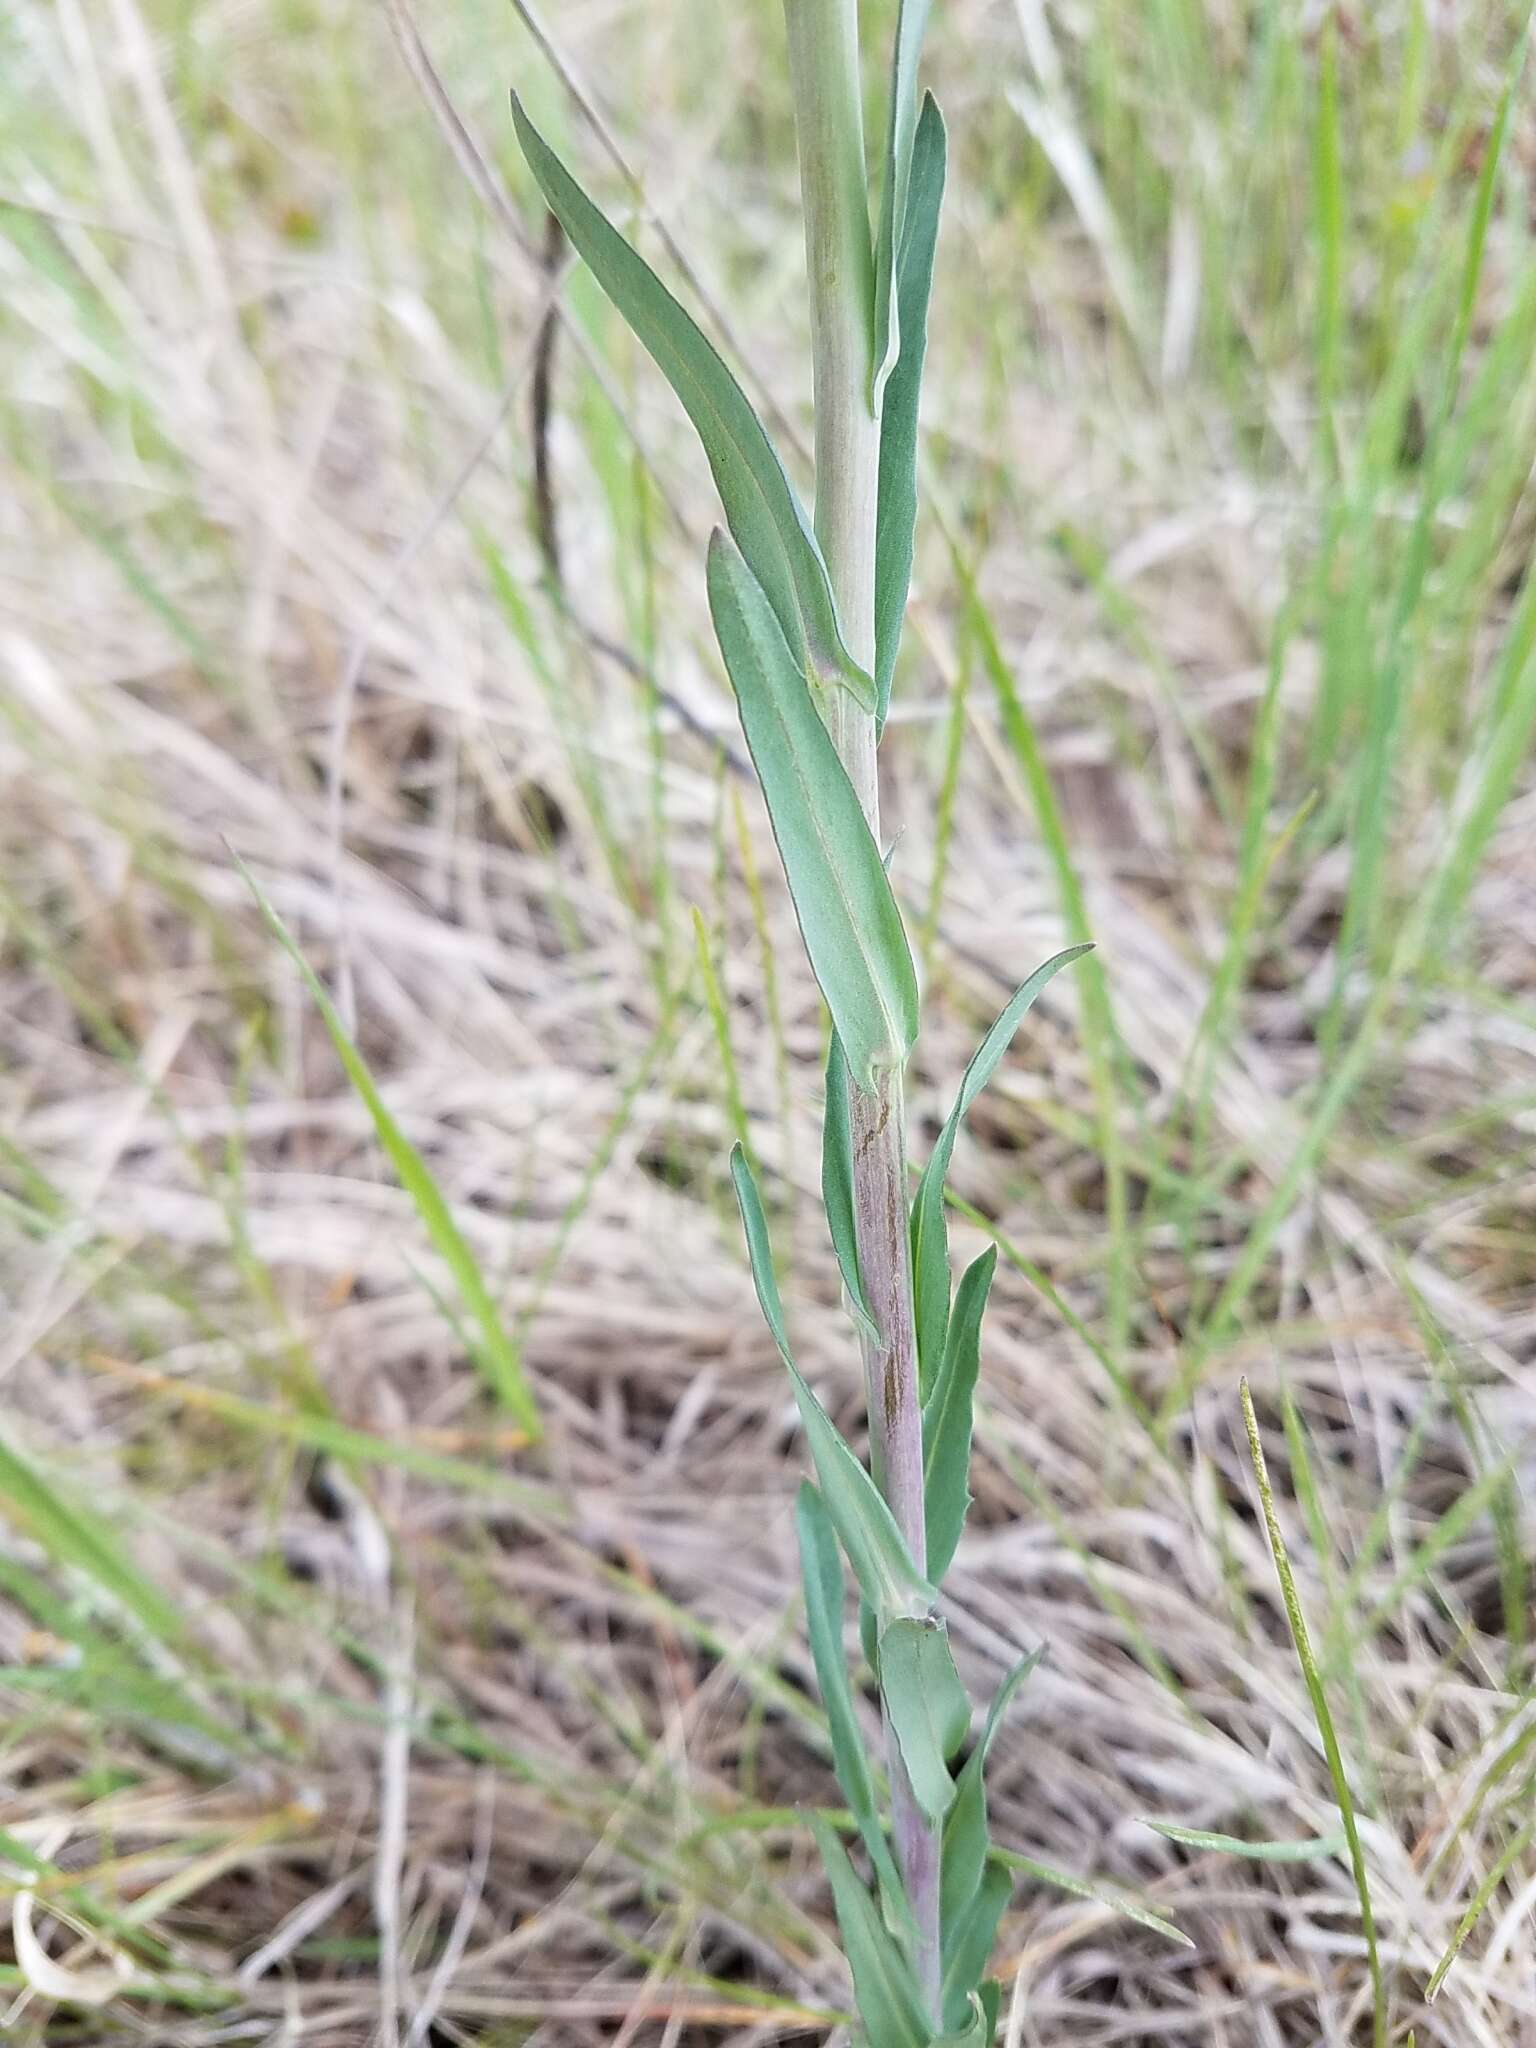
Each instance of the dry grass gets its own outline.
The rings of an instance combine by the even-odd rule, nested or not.
[[[419,24],[477,159],[454,159],[407,21],[336,0],[142,11],[138,0],[20,0],[9,18],[0,167],[0,771],[4,1431],[0,1522],[1,1850],[14,1911],[91,1990],[115,1953],[126,1976],[108,2005],[58,2003],[22,1948],[0,1970],[16,2042],[688,2044],[822,2039],[846,2001],[818,1873],[791,1808],[833,1796],[795,1604],[789,1503],[802,1456],[727,1209],[732,1088],[692,950],[698,904],[727,996],[733,1079],[793,1250],[787,1291],[807,1369],[846,1416],[859,1394],[813,1201],[820,1022],[755,796],[736,774],[702,611],[705,476],[674,409],[580,278],[563,290],[549,454],[566,603],[539,556],[530,395],[549,278],[502,114],[513,72],[555,111],[551,75],[510,13],[467,6]],[[1339,1819],[1257,1511],[1236,1393],[1248,1375],[1357,1799],[1397,2041],[1512,2048],[1536,2031],[1530,1745],[1536,1018],[1529,656],[1506,659],[1533,532],[1520,311],[1530,293],[1531,102],[1519,99],[1470,330],[1459,452],[1406,629],[1407,683],[1384,789],[1369,796],[1368,724],[1353,696],[1328,731],[1328,673],[1377,678],[1421,475],[1366,432],[1419,305],[1439,312],[1406,365],[1403,421],[1434,415],[1466,222],[1518,10],[1430,10],[1421,134],[1400,135],[1414,7],[1343,36],[1348,228],[1338,467],[1315,420],[1327,251],[1307,202],[1315,38],[1226,0],[1093,28],[1094,11],[961,0],[939,11],[933,68],[961,150],[935,344],[930,517],[889,775],[901,881],[921,917],[937,869],[918,1115],[935,1117],[1004,990],[1061,938],[1080,884],[1112,1008],[1058,981],[960,1148],[956,1187],[1053,1289],[1004,1259],[984,1373],[975,1528],[953,1576],[957,1650],[981,1688],[1043,1638],[1051,1652],[997,1747],[996,1839],[1149,1904],[1193,1946],[1027,1880],[1003,1929],[1008,2044],[1338,2048],[1370,2037],[1370,1988],[1348,1859],[1246,1861],[1159,1838],[1140,1816],[1275,1841],[1336,1834]],[[804,438],[794,181],[774,8],[570,0],[551,25],[778,408]],[[293,973],[264,932],[229,852],[242,854],[331,986],[500,1294],[550,1430],[536,1454],[504,1423],[427,1285],[437,1268]],[[1029,789],[1035,737],[1064,814],[1074,874],[1063,877]],[[1378,822],[1382,857],[1334,1008],[1339,929]],[[1434,895],[1457,829],[1491,802],[1464,901]],[[1421,1994],[1464,1909],[1505,1862],[1434,2006]],[[1017,686],[1022,728],[981,658],[990,631]],[[1293,81],[1260,119],[1247,97],[1265,62]],[[1279,619],[1273,782],[1260,741]],[[622,194],[589,127],[569,141]]]

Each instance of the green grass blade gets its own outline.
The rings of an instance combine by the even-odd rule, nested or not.
[[[1158,1430],[1165,1434],[1183,1411],[1211,1356],[1237,1323],[1303,1187],[1365,1075],[1393,1002],[1397,971],[1379,983],[1349,1045],[1325,1075],[1323,1086],[1304,1128],[1275,1179],[1271,1192],[1252,1224],[1208,1314],[1186,1351],[1184,1361],[1168,1387],[1157,1414]],[[1406,963],[1414,949],[1411,930],[1399,946],[1398,963]]]
[[[918,1032],[918,996],[915,972],[898,905],[856,793],[763,591],[741,556],[718,531],[711,541],[708,570],[710,604],[725,664],[737,697],[747,743],[758,772],[806,947],[856,1083],[871,1092],[880,1071],[903,1065]]]
[[[0,1510],[23,1527],[56,1563],[91,1580],[119,1608],[131,1617],[151,1636],[172,1647],[186,1640],[182,1614],[126,1557],[120,1535],[79,1503],[70,1501],[43,1478],[29,1463],[0,1439]]]
[[[1426,1986],[1425,1995],[1427,2001],[1434,2000],[1473,1928],[1511,1867],[1519,1860],[1536,1840],[1536,1821],[1532,1821],[1515,1835],[1497,1858],[1463,1914],[1449,1944]]]
[[[1359,1902],[1373,1996],[1373,2048],[1386,2048],[1388,2029],[1386,1994],[1368,1878],[1353,1799],[1321,1675],[1315,1659],[1276,1509],[1251,1393],[1245,1378],[1240,1392],[1251,1457],[1288,1623],[1324,1750],[1346,1839]]]
[[[1420,1544],[1413,1550],[1387,1588],[1357,1627],[1356,1640],[1370,1640],[1391,1619],[1407,1595],[1428,1579],[1436,1563],[1453,1545],[1467,1537],[1485,1514],[1493,1516],[1518,1466],[1518,1452],[1512,1449],[1495,1464],[1487,1467],[1454,1498],[1451,1505]]]
[[[945,520],[946,535],[965,613],[980,659],[995,692],[1004,733],[1020,767],[1040,834],[1055,877],[1069,936],[1086,945],[1090,940],[1085,892],[1072,854],[1064,815],[1039,738],[1007,663],[992,616],[982,599],[973,570],[960,549],[952,520]],[[1125,1149],[1120,1124],[1121,1073],[1124,1057],[1103,962],[1093,959],[1083,976],[1082,1025],[1094,1096],[1105,1179],[1105,1211],[1109,1289],[1109,1350],[1119,1355],[1125,1348],[1130,1323],[1133,1250]]]
[[[1063,1871],[1054,1866],[1016,1852],[994,1849],[990,1853],[994,1862],[1013,1872],[1030,1877],[1049,1887],[1092,1902],[1184,1947],[1195,1948],[1193,1940],[1175,1925],[1127,1895]]]
[[[942,1365],[923,1411],[924,1486],[928,1576],[940,1586],[957,1549],[971,1500],[968,1481],[971,1460],[974,1401],[979,1372],[981,1325],[996,1265],[997,1247],[991,1246],[965,1271],[948,1325]]]
[[[933,830],[933,855],[921,925],[920,945],[924,970],[931,971],[949,872],[954,839],[957,801],[965,748],[973,670],[970,630],[962,627],[956,673],[949,688],[942,774],[936,797]]]
[[[901,344],[881,401],[876,550],[875,619],[876,650],[875,675],[877,725],[882,727],[886,718],[910,585],[918,505],[917,460],[920,399],[926,358],[928,312],[939,220],[945,183],[947,142],[942,117],[931,95],[925,99],[913,152],[907,222],[896,269]]]
[[[1339,458],[1336,412],[1340,382],[1341,341],[1344,330],[1344,250],[1345,214],[1338,103],[1338,30],[1335,12],[1331,8],[1321,29],[1318,85],[1313,144],[1314,207],[1319,269],[1316,347],[1320,453],[1320,463],[1324,477],[1336,476]]]
[[[1536,567],[1528,567],[1490,686],[1491,713],[1485,735],[1464,772],[1461,791],[1452,812],[1455,819],[1450,846],[1435,886],[1433,927],[1438,934],[1454,930],[1481,858],[1529,756],[1532,733],[1536,728]]]
[[[702,912],[694,905],[693,916],[697,962],[720,1056],[725,1085],[727,1110],[735,1138],[751,1156],[751,1150],[747,1119],[731,1033],[729,1016],[717,973]]]
[[[1491,128],[1483,145],[1471,221],[1460,277],[1456,319],[1446,365],[1446,376],[1440,401],[1441,415],[1448,416],[1455,403],[1462,365],[1477,308],[1489,232],[1514,111],[1528,58],[1533,10],[1528,3],[1514,46]]]
[[[352,1427],[305,1406],[279,1408],[223,1389],[135,1368],[129,1378],[146,1392],[239,1432],[324,1453],[345,1465],[377,1465],[412,1474],[450,1490],[480,1492],[557,1525],[568,1517],[557,1492],[515,1479],[496,1467]]]
[[[1143,1817],[1142,1823],[1167,1839],[1184,1846],[1261,1862],[1283,1864],[1331,1860],[1347,1850],[1347,1838],[1342,1832],[1333,1835],[1295,1840],[1254,1841],[1222,1833],[1190,1828],[1155,1818]]]
[[[1457,401],[1463,363],[1483,273],[1491,215],[1507,143],[1512,109],[1526,60],[1531,11],[1529,7],[1483,154],[1461,270],[1455,324],[1423,463],[1423,481],[1388,632],[1388,644],[1371,697],[1355,818],[1351,868],[1337,943],[1333,998],[1324,1036],[1333,1040],[1351,967],[1385,897],[1379,881],[1387,850],[1391,809],[1391,776],[1399,742],[1399,727],[1408,691],[1408,630],[1421,605],[1432,565],[1435,519],[1452,482],[1441,443]]]
[[[193,1730],[219,1744],[227,1759],[241,1744],[192,1695],[189,1687],[173,1673],[162,1677],[148,1669],[141,1644],[126,1645],[110,1623],[89,1618],[74,1576],[80,1570],[64,1552],[50,1552],[53,1562],[64,1565],[66,1578],[62,1587],[0,1551],[0,1594],[49,1634],[71,1645],[76,1655],[63,1665],[11,1666],[5,1670],[5,1686],[12,1691],[38,1692],[58,1705],[77,1706],[99,1725],[133,1722],[153,1726],[162,1738],[167,1730]]]
[[[1004,1259],[1020,1273],[1079,1339],[1101,1367],[1114,1392],[1155,1448],[1159,1448],[1150,1409],[1124,1371],[1086,1322],[1057,1289],[1047,1274],[998,1229],[995,1223],[971,1203],[951,1190],[946,1193],[946,1204],[981,1231],[990,1235]]]
[[[536,1442],[542,1436],[542,1425],[521,1357],[508,1335],[475,1256],[460,1231],[424,1159],[391,1116],[367,1066],[316,974],[248,869],[235,857],[269,928],[298,969],[318,1009],[351,1084],[367,1110],[379,1140],[400,1183],[413,1202],[432,1243],[448,1269],[477,1337],[472,1356],[498,1397]]]
[[[869,711],[875,706],[872,681],[845,648],[824,560],[802,505],[752,405],[718,352],[653,271],[588,198],[527,117],[515,93],[511,108],[519,143],[550,208],[603,289],[670,382],[700,436],[733,537],[770,602],[786,638],[825,682],[841,681]]]

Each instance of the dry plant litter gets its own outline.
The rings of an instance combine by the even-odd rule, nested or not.
[[[724,1158],[739,1138],[762,1172],[798,1363],[846,1430],[862,1409],[833,1262],[815,1212],[821,1015],[710,641],[697,562],[715,510],[688,424],[589,282],[551,243],[504,112],[507,84],[724,347],[801,481],[811,441],[792,123],[778,5],[371,11],[337,0],[202,9],[16,0],[1,91],[0,695],[5,1425],[0,1431],[6,2028],[18,2042],[763,2042],[825,2039],[852,2008],[804,1812],[838,1798],[794,1585],[793,1501],[804,1449],[740,1251]],[[1337,1783],[1281,1597],[1238,1392],[1247,1377],[1276,1520],[1351,1797],[1391,2040],[1511,2048],[1536,2028],[1532,1629],[1532,658],[1533,128],[1523,5],[1297,9],[1169,0],[1143,10],[951,0],[927,50],[953,153],[924,406],[924,526],[882,768],[926,1023],[910,1091],[916,1151],[933,1141],[972,1048],[1021,968],[1091,931],[1095,966],[1055,980],[955,1148],[951,1234],[964,1262],[999,1244],[979,1390],[974,1516],[945,1590],[955,1659],[977,1698],[1045,1643],[991,1750],[992,1829],[1020,1877],[996,1949],[1007,2043],[1347,2044],[1371,2040],[1378,2003]],[[306,954],[485,1283],[545,1440],[505,1400],[436,1237],[230,856],[235,847]]]

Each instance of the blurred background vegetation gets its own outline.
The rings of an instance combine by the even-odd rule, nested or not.
[[[813,1201],[822,1025],[708,635],[700,557],[715,505],[692,435],[660,380],[550,234],[509,135],[508,84],[718,336],[798,460],[809,439],[794,143],[777,0],[367,6],[335,0],[10,0],[0,70],[0,1369],[2,2025],[16,2042],[697,2044],[827,2040],[848,2000],[800,1810],[834,1797],[795,1596],[790,1503],[803,1452],[744,1268],[724,1166],[739,1134],[765,1170],[802,1362],[851,1425],[859,1377]],[[926,1019],[913,1142],[924,1150],[980,1029],[1019,978],[1066,938],[1094,936],[1093,970],[1055,982],[956,1154],[957,1252],[1003,1248],[982,1388],[976,1523],[952,1579],[956,1651],[981,1691],[1041,1640],[1050,1653],[996,1747],[996,1837],[1026,1859],[1000,1948],[1008,2042],[1276,2048],[1367,2039],[1374,2000],[1355,1888],[1247,1470],[1237,1383],[1248,1376],[1361,1822],[1393,2039],[1510,2048],[1536,2028],[1532,1558],[1536,1437],[1536,580],[1536,141],[1523,0],[941,0],[928,49],[954,152],[925,403],[927,501],[886,767],[897,876],[924,962]],[[232,857],[243,858],[337,1002],[381,1093],[371,1110]],[[1245,1856],[1149,1830],[1145,1816],[1287,1850]],[[894,7],[867,3],[873,109]],[[501,1311],[491,1337],[461,1283],[470,1267]],[[548,1435],[530,1446],[514,1389],[527,1383]],[[1466,1944],[1432,2006],[1425,1981],[1457,1937]]]

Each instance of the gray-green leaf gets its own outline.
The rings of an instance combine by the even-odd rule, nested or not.
[[[945,2027],[956,2031],[966,2025],[972,1997],[978,1993],[995,1941],[998,1923],[1011,1895],[1012,1884],[1007,1872],[994,1863],[988,1866],[975,1893],[953,1927],[945,1931],[943,1945],[942,2014]]]
[[[804,1481],[797,1498],[797,1524],[810,1646],[829,1727],[836,1775],[878,1879],[887,1925],[916,1937],[910,1909],[879,1815],[874,1780],[854,1703],[843,1639],[844,1569],[831,1518],[816,1488]]]
[[[352,1087],[366,1108],[380,1143],[454,1283],[470,1322],[463,1332],[475,1362],[501,1400],[535,1441],[542,1435],[541,1421],[520,1353],[508,1333],[475,1256],[454,1219],[422,1155],[401,1130],[385,1104],[368,1067],[317,976],[247,867],[235,858],[269,928],[300,973],[319,1012]]]
[[[978,1996],[983,2007],[985,2023],[983,2038],[989,2048],[996,2034],[1000,2012],[1002,1987],[998,1979],[985,1980],[979,1988]]]
[[[881,407],[877,515],[875,608],[876,650],[875,673],[877,727],[884,728],[911,580],[917,507],[917,468],[920,398],[926,356],[928,309],[946,168],[946,135],[941,115],[931,95],[925,98],[912,158],[906,225],[897,260],[896,286],[900,325],[899,353],[890,374]]]
[[[973,1992],[969,1998],[970,2015],[968,2021],[962,2026],[936,2037],[932,2048],[988,2048],[995,2031],[995,2016],[990,2016],[979,1992]]]
[[[986,1763],[993,1739],[1012,1700],[1045,1653],[1042,1645],[1013,1668],[996,1695],[980,1738],[956,1781],[954,1802],[944,1829],[941,1865],[941,1924],[947,1941],[951,1930],[959,1927],[981,1883],[989,1848],[984,1776]]]
[[[845,1055],[860,1089],[872,1093],[880,1071],[904,1065],[918,1030],[918,996],[915,972],[901,917],[881,857],[856,795],[764,592],[741,555],[718,530],[709,544],[708,587],[712,614],[813,970],[828,1004]]]
[[[920,1180],[913,1207],[911,1227],[915,1309],[922,1390],[925,1400],[942,1359],[949,1309],[948,1240],[942,1192],[960,1127],[972,1104],[994,1073],[1029,1007],[1059,971],[1092,949],[1091,945],[1075,945],[1048,959],[1023,983],[996,1020],[966,1070],[958,1097]]]
[[[740,1144],[731,1153],[731,1171],[743,1221],[751,1268],[760,1304],[790,1378],[827,1508],[863,1595],[877,1614],[882,1632],[898,1619],[920,1617],[930,1609],[937,1595],[917,1570],[887,1503],[797,1368],[790,1352],[761,1197]]]
[[[978,1381],[981,1324],[997,1260],[996,1246],[991,1246],[968,1268],[961,1281],[948,1324],[942,1364],[923,1410],[924,1482],[928,1577],[940,1586],[954,1556],[971,1500],[968,1482],[971,1457],[975,1389]]]
[[[886,383],[899,352],[901,311],[896,294],[897,257],[906,223],[917,117],[917,87],[919,63],[932,0],[900,0],[893,52],[880,215],[875,246],[876,272],[874,369],[872,403],[876,417],[880,416]]]
[[[1342,1831],[1324,1836],[1287,1840],[1251,1840],[1222,1833],[1190,1828],[1164,1820],[1146,1817],[1142,1823],[1173,1842],[1190,1847],[1260,1862],[1291,1863],[1333,1859],[1347,1853],[1347,1838]]]
[[[956,1789],[947,1764],[969,1731],[970,1703],[956,1670],[943,1622],[931,1621],[898,1621],[883,1631],[880,1640],[880,1684],[885,1705],[916,1800],[935,1825],[941,1822],[953,1802]]]
[[[885,1927],[866,1888],[858,1878],[834,1829],[818,1814],[810,1821],[830,1883],[861,2020],[874,2048],[928,2048],[934,2034],[925,2014],[921,1994],[909,1961]]]
[[[849,1069],[835,1028],[831,1031],[826,1065],[822,1168],[822,1186],[824,1210],[850,1307],[856,1322],[867,1335],[878,1342],[880,1333],[865,1298],[858,1258],[855,1219],[851,1130],[847,1094]]]
[[[1188,1935],[1134,1898],[1063,1871],[1055,1866],[1016,1852],[993,1848],[989,1853],[994,1866],[1031,1878],[1050,1887],[1091,1902],[1132,1921],[1179,1945],[1192,1948],[1196,1945]]]
[[[528,118],[515,93],[511,107],[519,143],[550,208],[608,296],[665,375],[700,435],[731,531],[767,596],[802,669],[809,664],[823,681],[844,683],[868,710],[874,707],[873,683],[844,645],[826,566],[807,516],[774,448],[744,392],[715,348],[641,257],[589,199]]]

